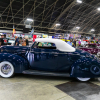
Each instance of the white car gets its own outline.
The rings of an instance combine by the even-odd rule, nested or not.
[[[9,43],[13,46],[14,46],[15,40],[15,38],[9,38],[8,41],[8,45]]]

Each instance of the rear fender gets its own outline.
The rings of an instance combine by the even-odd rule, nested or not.
[[[24,58],[18,55],[13,54],[9,53],[0,53],[0,62],[7,61],[9,61],[14,67],[15,74],[16,73],[22,73],[22,71],[29,69],[29,65],[28,61]]]
[[[91,60],[93,59],[89,58],[83,57],[85,58],[79,59],[71,66],[71,72],[70,77],[85,77],[83,78],[90,77],[98,77],[96,76],[95,75],[91,73],[90,68],[92,66],[93,62],[96,62]]]

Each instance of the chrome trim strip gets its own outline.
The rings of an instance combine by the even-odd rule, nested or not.
[[[77,54],[67,53],[60,53],[52,52],[54,53],[50,52],[40,52],[30,51],[31,53],[35,53],[33,52],[38,53],[46,53],[57,54],[66,54],[75,55],[79,55],[81,54]]]

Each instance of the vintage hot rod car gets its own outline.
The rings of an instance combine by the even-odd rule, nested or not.
[[[34,43],[31,47],[12,46],[2,46],[0,49],[0,75],[5,78],[9,78],[10,77],[15,73],[19,73],[37,75],[56,76],[61,76],[65,77],[69,76],[70,77],[74,77],[81,81],[87,81],[92,78],[99,77],[100,77],[100,62],[96,57],[91,54],[88,53],[88,52],[73,48],[68,44],[65,42],[61,40],[56,39],[40,38],[41,39],[36,39]]]
[[[98,57],[100,57],[100,44],[93,43],[91,44],[86,44],[85,47],[80,47],[79,49],[86,51],[97,56]]]

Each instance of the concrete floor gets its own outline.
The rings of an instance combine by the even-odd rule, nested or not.
[[[27,75],[19,74],[18,74],[13,77],[14,78],[5,79],[0,77],[0,100],[100,100],[100,79],[91,80],[90,82],[85,82],[87,83],[81,82],[79,82],[74,79],[70,78],[55,77],[37,76]]]

